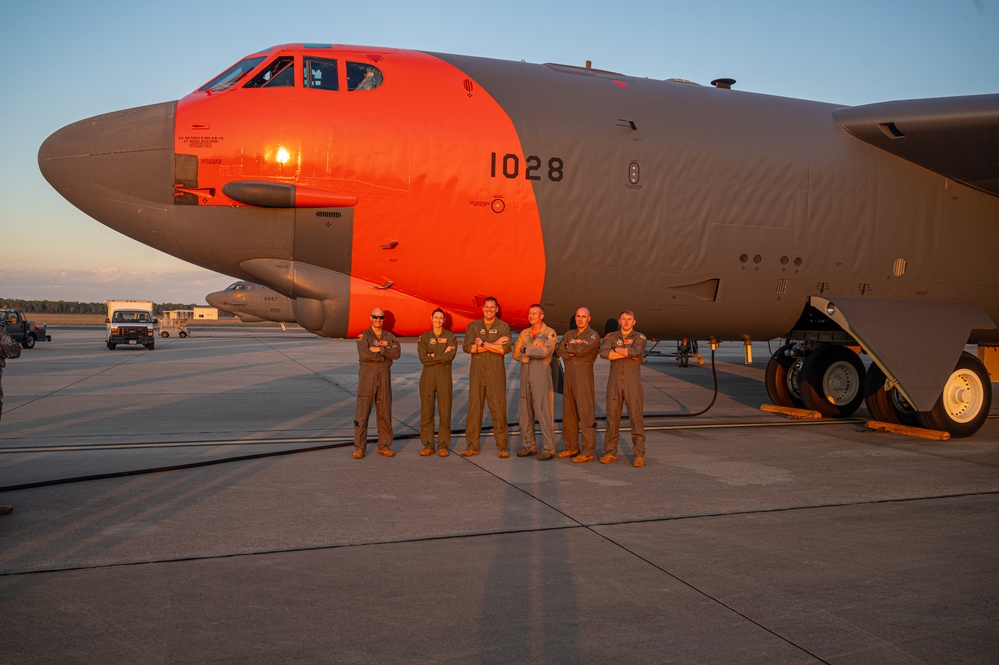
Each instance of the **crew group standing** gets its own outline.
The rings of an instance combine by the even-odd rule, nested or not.
[[[591,312],[582,306],[575,313],[575,327],[559,339],[556,331],[544,323],[545,311],[539,303],[529,307],[528,316],[530,327],[522,331],[513,345],[511,327],[502,320],[498,301],[490,296],[482,302],[483,317],[467,325],[462,347],[470,356],[468,410],[466,422],[464,458],[480,454],[484,408],[488,405],[499,458],[509,458],[506,393],[505,355],[512,350],[515,361],[520,363],[519,425],[523,447],[517,454],[521,457],[535,456],[542,461],[555,458],[554,395],[551,363],[554,357],[562,358],[565,365],[563,400],[563,450],[556,455],[576,463],[592,462],[596,454],[594,367],[597,355],[611,362],[606,392],[606,432],[602,465],[617,462],[622,412],[627,407],[632,432],[633,466],[641,469],[645,464],[644,397],[641,372],[647,337],[635,329],[637,321],[633,311],[625,310],[618,317],[618,329],[602,337],[590,326]],[[393,458],[392,404],[390,366],[400,355],[400,345],[394,335],[384,328],[385,312],[376,306],[371,312],[371,326],[357,337],[359,367],[356,415],[354,423],[355,458],[364,458],[367,440],[367,428],[371,407],[375,407],[378,438],[378,454]],[[455,335],[445,327],[446,313],[438,308],[431,314],[431,328],[417,339],[418,356],[423,366],[420,382],[422,456],[438,455],[448,457],[451,439],[452,365],[458,346]],[[539,423],[543,447],[539,455],[534,424]],[[435,406],[437,419],[437,435],[435,441]]]

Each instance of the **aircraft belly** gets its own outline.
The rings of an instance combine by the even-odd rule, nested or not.
[[[354,208],[295,208],[295,228],[294,255],[295,261],[313,265],[345,274],[351,274],[351,250],[353,238]]]

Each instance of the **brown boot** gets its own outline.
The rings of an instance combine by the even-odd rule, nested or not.
[[[579,454],[579,449],[569,450],[568,449],[562,451],[557,454],[557,457],[561,459],[573,457]]]
[[[608,453],[599,459],[600,464],[610,464],[616,462],[616,455]]]

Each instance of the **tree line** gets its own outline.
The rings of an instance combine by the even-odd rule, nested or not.
[[[89,314],[106,315],[107,311],[106,302],[88,302],[8,299],[0,297],[0,306],[7,308],[19,308],[26,313],[49,314]],[[182,309],[193,309],[194,304],[166,303],[154,303],[154,311],[160,311]]]

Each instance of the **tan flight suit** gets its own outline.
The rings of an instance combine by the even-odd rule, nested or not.
[[[458,345],[455,335],[449,330],[443,328],[440,336],[434,335],[432,328],[419,337],[417,346],[419,358],[423,366],[419,386],[421,402],[421,420],[420,435],[424,448],[434,450],[434,409],[436,400],[439,419],[439,450],[449,449],[451,436],[452,376],[452,362],[457,352]],[[451,351],[445,350],[451,346]]]
[[[390,368],[393,360],[399,358],[401,354],[400,345],[393,334],[383,329],[379,340],[371,327],[356,338],[359,357],[359,368],[356,413],[354,423],[355,448],[364,451],[366,447],[368,421],[373,401],[375,407],[379,449],[389,449],[393,441],[391,382]],[[372,353],[368,347],[378,345],[380,340],[388,342],[381,352]]]
[[[21,345],[6,333],[4,322],[0,320],[0,417],[2,417],[2,401],[3,397],[2,380],[3,369],[5,366],[7,357],[15,358],[20,356],[21,349]]]
[[[581,455],[590,456],[595,455],[596,433],[594,373],[594,364],[600,349],[601,339],[598,333],[591,327],[587,327],[581,334],[577,329],[573,329],[564,334],[556,350],[557,355],[563,359],[565,367],[564,374],[562,439],[565,449],[570,451],[581,450]],[[582,448],[578,447],[580,437],[582,441]]]
[[[617,455],[620,424],[623,406],[626,405],[631,424],[633,449],[636,457],[644,457],[646,436],[644,430],[644,394],[640,371],[646,344],[646,336],[633,329],[630,335],[625,339],[619,330],[604,336],[599,352],[601,358],[608,359],[610,352],[615,349],[626,349],[629,357],[611,360],[606,395],[606,413],[607,425],[605,439],[605,452],[613,455]]]
[[[537,450],[534,427],[535,419],[539,422],[542,433],[544,451],[554,453],[555,442],[554,423],[554,397],[551,368],[552,355],[557,343],[557,333],[551,328],[543,324],[538,334],[535,338],[530,329],[523,330],[516,341],[513,351],[514,360],[520,363],[520,383],[519,420],[522,442],[525,449]],[[522,362],[525,357],[529,362]]]
[[[466,428],[466,441],[468,449],[479,451],[484,402],[488,405],[492,420],[497,449],[501,451],[508,450],[508,429],[506,419],[506,387],[505,354],[512,350],[512,333],[509,325],[497,318],[490,326],[486,325],[484,319],[474,321],[468,325],[463,342],[463,350],[471,355],[469,382],[469,395]],[[470,353],[476,338],[493,344],[502,337],[507,337],[509,341],[504,346],[504,355],[489,352]]]

